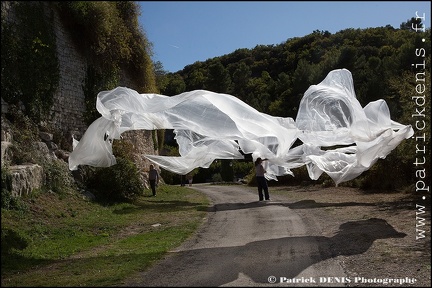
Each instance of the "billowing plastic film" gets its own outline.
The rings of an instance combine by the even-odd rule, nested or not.
[[[388,106],[384,100],[373,101],[362,108],[355,95],[352,76],[347,69],[332,70],[320,84],[310,86],[301,100],[296,119],[271,116],[260,112],[233,96],[204,90],[196,90],[169,97],[157,94],[141,94],[129,88],[119,87],[109,91],[101,91],[97,97],[96,107],[102,116],[91,124],[79,142],[74,139],[74,148],[69,157],[69,169],[74,170],[79,165],[106,167],[116,164],[116,160],[112,152],[112,142],[125,131],[134,130],[174,129],[175,138],[179,146],[179,157],[145,155],[148,159],[164,169],[183,175],[198,167],[208,168],[215,159],[244,159],[245,155],[252,156],[253,161],[259,157],[269,159],[263,162],[266,166],[266,178],[277,180],[277,176],[289,174],[293,175],[291,169],[306,165],[310,178],[316,180],[323,172],[329,175],[337,184],[353,179],[368,169],[380,158],[384,158],[403,140],[412,136],[414,132],[410,125],[403,125],[391,120]],[[303,144],[293,147],[294,143],[298,138]]]

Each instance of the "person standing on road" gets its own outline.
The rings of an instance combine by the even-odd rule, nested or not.
[[[259,157],[258,157],[255,162],[256,182],[257,180],[258,191],[259,201],[268,200],[270,200],[268,189],[267,181],[264,176],[266,172],[262,164],[262,161],[264,161],[268,159],[264,159],[264,160]],[[264,191],[264,196],[263,193],[263,189]]]
[[[193,175],[191,171],[190,174],[189,172],[186,176],[186,178],[188,182],[189,186],[192,186],[193,179]]]
[[[155,169],[153,164],[150,164],[149,177],[150,186],[152,191],[152,195],[155,196],[156,196],[156,185],[158,184],[159,180],[159,175],[156,169]]]

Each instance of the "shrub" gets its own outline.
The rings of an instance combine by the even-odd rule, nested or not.
[[[220,173],[215,173],[217,174],[213,174],[212,178],[212,182],[217,182],[215,183],[219,182],[222,182],[223,180],[223,179]]]
[[[95,173],[91,178],[88,185],[90,188],[95,190],[94,194],[95,194],[99,201],[106,202],[112,202],[133,201],[139,196],[143,195],[144,187],[140,179],[139,171],[134,163],[130,160],[118,157],[117,160],[117,164],[110,167],[97,169]]]
[[[7,169],[2,167],[1,172],[1,208],[8,209],[11,207],[11,203],[13,199],[10,191],[9,184],[9,174]]]
[[[406,173],[401,163],[398,159],[396,153],[387,155],[386,160],[380,159],[368,170],[364,172],[361,176],[356,179],[358,184],[361,189],[366,190],[381,190],[385,191],[398,190],[410,184],[407,179],[410,179],[410,175]]]
[[[17,250],[21,250],[25,249],[28,245],[28,239],[27,239],[19,233],[11,229],[3,229],[2,227],[1,234],[1,253],[2,255],[9,254],[15,249]]]
[[[58,194],[62,193],[68,188],[76,188],[75,185],[76,185],[71,173],[68,169],[67,163],[61,160],[56,160],[55,159],[48,161],[43,162],[43,168],[45,172],[46,178],[46,188]]]

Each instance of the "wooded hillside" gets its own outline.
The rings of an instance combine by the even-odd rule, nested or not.
[[[363,107],[370,102],[383,98],[389,106],[392,120],[413,126],[417,137],[427,135],[423,141],[406,140],[383,161],[379,161],[367,174],[368,180],[363,182],[365,187],[395,188],[412,184],[419,179],[418,169],[422,169],[423,180],[430,179],[429,163],[421,167],[413,164],[416,157],[424,157],[430,160],[430,149],[426,148],[422,154],[417,151],[423,147],[430,147],[430,100],[426,98],[430,91],[430,30],[414,31],[413,26],[422,27],[422,22],[413,18],[403,23],[397,29],[390,26],[364,29],[346,29],[333,34],[327,31],[314,31],[306,36],[293,38],[276,45],[258,45],[252,49],[239,49],[229,54],[194,63],[175,73],[165,73],[161,64],[157,65],[157,81],[162,95],[173,95],[197,89],[204,89],[233,95],[260,111],[274,116],[291,117],[295,119],[301,98],[309,86],[321,82],[331,70],[345,68],[352,72],[357,98]],[[418,129],[419,122],[428,129]]]

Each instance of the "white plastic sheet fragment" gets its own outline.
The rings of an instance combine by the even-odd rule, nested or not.
[[[266,158],[267,179],[277,180],[277,176],[292,174],[291,169],[306,165],[311,179],[318,179],[322,173],[328,174],[336,184],[353,179],[369,168],[380,158],[384,158],[402,141],[414,135],[410,125],[403,125],[392,120],[385,100],[374,101],[362,108],[355,95],[351,72],[345,69],[332,70],[321,83],[309,87],[301,101],[296,119],[277,117],[262,113],[233,96],[204,90],[196,90],[169,97],[156,94],[141,94],[129,88],[119,87],[109,91],[103,91],[98,94],[96,107],[102,116],[92,123],[69,157],[69,169],[74,170],[79,165],[89,165],[99,167],[107,167],[115,164],[115,158],[112,154],[112,140],[119,139],[123,132],[130,130],[174,129],[179,149],[180,156],[176,157],[145,155],[148,159],[165,169],[183,175],[198,167],[208,168],[215,159],[244,159],[243,154],[251,154],[254,161],[257,157]],[[291,147],[298,138],[304,143],[296,147]]]

